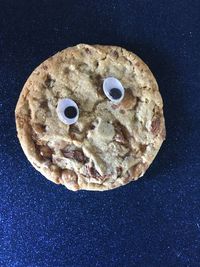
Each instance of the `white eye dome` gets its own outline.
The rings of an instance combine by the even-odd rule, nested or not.
[[[59,118],[64,124],[68,124],[69,125],[73,124],[78,120],[79,114],[79,109],[77,105],[72,99],[66,98],[65,99],[61,99],[58,101],[57,110],[56,108],[57,114]]]
[[[113,77],[106,77],[108,78],[104,79],[103,86],[103,90],[105,94],[111,101],[115,103],[119,103],[124,97],[124,88],[119,80]]]

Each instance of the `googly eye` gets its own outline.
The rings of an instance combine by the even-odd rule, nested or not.
[[[104,79],[103,86],[103,90],[105,94],[112,102],[117,103],[118,103],[123,99],[124,95],[124,88],[119,80],[113,77],[106,77],[108,78]]]
[[[68,124],[69,125],[73,124],[78,120],[79,114],[79,109],[77,105],[72,99],[66,98],[65,99],[61,99],[58,101],[57,110],[56,108],[57,114],[59,118],[64,124]]]

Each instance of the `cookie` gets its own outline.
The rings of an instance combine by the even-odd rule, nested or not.
[[[136,180],[143,175],[157,154],[165,137],[165,126],[163,112],[163,104],[156,80],[146,64],[136,55],[120,47],[112,46],[78,44],[79,45],[65,49],[46,60],[34,70],[24,85],[15,110],[18,137],[25,155],[34,167],[48,179],[56,183],[65,185],[68,189],[76,191],[80,189],[101,191],[115,188]]]

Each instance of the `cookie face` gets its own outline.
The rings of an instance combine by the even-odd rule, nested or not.
[[[31,164],[48,179],[58,184],[62,184],[71,190],[85,189],[90,190],[106,190],[115,188],[137,179],[143,175],[155,157],[165,137],[165,127],[163,113],[163,105],[156,81],[149,69],[138,56],[120,47],[81,44],[74,47],[68,48],[58,53],[45,61],[33,71],[24,86],[19,98],[16,109],[16,121],[18,136],[23,150]]]

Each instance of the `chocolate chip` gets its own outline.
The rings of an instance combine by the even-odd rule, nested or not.
[[[122,132],[120,134],[116,134],[115,138],[114,139],[116,142],[124,144],[126,143],[126,140]]]
[[[44,82],[46,87],[48,88],[52,88],[55,82],[54,78],[53,80],[52,78],[48,73],[45,81],[46,82]]]
[[[34,125],[32,126],[36,134],[41,134],[45,132],[45,130],[46,126],[38,123],[34,123],[36,124],[32,124]]]
[[[40,102],[40,107],[44,109],[47,109],[48,108],[48,104],[47,100]]]
[[[51,159],[52,155],[52,150],[47,146],[42,146],[40,149],[40,154],[43,158],[47,159]]]
[[[73,159],[79,162],[84,163],[88,160],[87,159],[83,153],[82,151],[74,150],[72,151],[67,151],[69,152],[63,151],[62,152],[64,156],[64,157],[68,158]]]
[[[119,104],[119,109],[131,110],[131,109],[135,108],[136,105],[138,101],[137,97],[133,96],[132,90],[129,88],[127,88],[123,99]]]
[[[91,55],[92,54],[90,49],[89,48],[85,48],[85,51],[86,53]]]
[[[120,166],[116,168],[117,173],[117,177],[119,177],[122,173],[122,167]]]
[[[94,87],[96,88],[96,93],[97,91],[98,96],[105,97],[105,94],[103,93],[102,86],[102,76],[98,74],[92,74],[91,79],[92,82]]]
[[[94,130],[95,129],[95,125],[92,124],[89,128],[90,130]]]
[[[112,55],[116,58],[120,57],[119,56],[118,52],[115,50],[112,52]]]
[[[144,153],[146,151],[147,145],[143,144],[140,144],[139,147],[141,152]]]
[[[159,133],[160,129],[160,123],[161,125],[160,117],[157,117],[152,121],[151,126],[151,132],[155,135],[157,135]]]
[[[47,65],[43,65],[42,67],[45,71],[46,69],[47,71],[48,67]]]
[[[116,134],[114,138],[115,141],[122,144],[127,144],[126,130],[125,127],[118,122],[115,122],[114,125]]]
[[[87,166],[87,170],[90,177],[95,177],[93,178],[101,177],[101,176],[96,169],[92,166]]]

